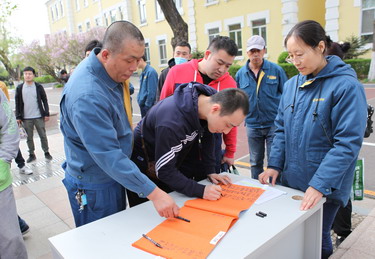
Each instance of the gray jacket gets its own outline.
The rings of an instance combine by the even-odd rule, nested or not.
[[[0,150],[0,159],[10,163],[12,159],[16,157],[19,147],[19,132],[15,116],[10,106],[9,102],[4,93],[0,90]]]

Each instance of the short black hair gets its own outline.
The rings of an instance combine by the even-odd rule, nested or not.
[[[111,24],[107,29],[104,36],[103,41],[103,48],[108,50],[114,53],[121,52],[122,50],[122,45],[125,39],[131,39],[135,40],[144,45],[144,38],[140,30],[133,24],[127,21],[116,21]]]
[[[67,71],[64,69],[63,68],[60,72],[60,74],[67,74]]]
[[[174,51],[177,46],[182,47],[188,47],[191,53],[191,47],[189,43],[185,41],[181,41],[179,42],[175,45],[174,49]]]
[[[249,110],[249,97],[244,91],[237,88],[228,88],[214,94],[214,95],[210,96],[210,99],[211,103],[217,103],[221,105],[221,109],[220,116],[223,116],[232,114],[240,108],[245,116],[248,114]]]
[[[30,71],[35,75],[35,69],[30,66],[28,66],[24,68],[23,71],[23,72]]]
[[[306,20],[296,24],[289,32],[284,41],[284,44],[286,48],[288,39],[293,36],[300,39],[307,45],[313,48],[317,47],[320,41],[324,42],[327,50],[332,42],[332,41],[329,36],[327,36],[325,31],[323,27],[317,22],[312,20]]]
[[[97,47],[101,48],[102,47],[102,43],[99,40],[95,39],[93,40],[92,40],[86,45],[84,54],[86,54],[87,51],[91,51],[95,48]]]
[[[232,56],[236,56],[238,53],[238,48],[236,44],[233,40],[226,36],[216,36],[216,37],[212,39],[207,49],[211,51],[212,52],[216,52],[220,50],[222,50],[226,51],[228,55]]]

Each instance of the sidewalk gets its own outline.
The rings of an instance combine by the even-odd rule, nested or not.
[[[19,215],[26,220],[30,227],[30,232],[24,236],[29,258],[32,259],[48,259],[52,258],[48,238],[69,230],[75,227],[74,222],[65,188],[61,182],[64,176],[64,172],[61,167],[61,164],[65,158],[63,144],[63,137],[58,129],[48,129],[48,139],[50,148],[50,152],[53,157],[53,161],[45,161],[43,152],[42,152],[39,139],[36,134],[34,141],[35,141],[37,161],[28,165],[35,173],[29,176],[20,175],[15,163],[12,163],[13,185]],[[342,243],[337,251],[331,258],[375,258],[375,223],[375,199],[366,198],[362,201],[357,201],[353,202],[353,214],[352,221],[355,231]],[[27,147],[26,142],[22,139],[20,146],[25,159],[27,159]],[[250,170],[247,168],[241,168],[238,166],[237,168],[241,174],[249,176]]]

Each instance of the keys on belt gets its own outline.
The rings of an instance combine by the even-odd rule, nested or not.
[[[76,193],[75,197],[77,201],[79,206],[80,206],[79,208],[79,212],[82,212],[84,210],[84,206],[87,205],[87,198],[85,193],[83,189],[78,189],[77,193]]]

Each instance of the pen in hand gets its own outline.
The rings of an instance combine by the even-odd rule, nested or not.
[[[145,234],[142,234],[142,236],[151,242],[156,246],[160,248],[163,248],[161,245],[154,240],[149,237]]]
[[[176,218],[190,223],[190,220],[182,217],[180,216],[176,216]]]

